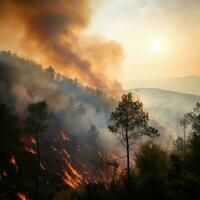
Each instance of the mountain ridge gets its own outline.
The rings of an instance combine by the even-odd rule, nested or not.
[[[139,81],[135,80],[127,82],[124,86],[126,90],[141,88],[156,88],[165,90],[169,90],[171,91],[184,93],[196,95],[200,96],[200,76],[196,76],[192,75],[193,76],[188,76],[172,78],[164,79],[147,80],[143,80]]]

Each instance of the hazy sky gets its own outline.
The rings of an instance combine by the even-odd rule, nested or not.
[[[52,65],[63,74],[78,78],[84,84],[103,89],[112,93],[118,93],[121,89],[121,85],[116,81],[116,77],[123,84],[130,80],[158,79],[181,76],[196,75],[200,75],[200,0],[81,0],[77,1],[73,0],[36,0],[32,1],[22,0],[0,0],[0,50],[10,50],[26,58],[30,58],[45,66]]]
[[[89,33],[98,33],[112,40],[120,42],[123,47],[126,56],[122,64],[121,71],[119,78],[122,82],[134,79],[145,79],[164,78],[189,75],[200,75],[200,0],[104,0],[103,2],[96,11],[93,16],[89,30]]]

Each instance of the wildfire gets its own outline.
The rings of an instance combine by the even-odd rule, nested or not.
[[[65,133],[64,133],[63,129],[61,132],[61,136],[63,140],[68,141],[70,140],[69,136]]]
[[[10,160],[10,164],[11,163],[14,165],[16,165],[16,160],[13,154]]]
[[[64,171],[64,173],[65,177],[63,177],[63,181],[68,185],[74,189],[78,187],[80,185],[76,182],[77,181],[73,179],[67,172],[68,171]]]
[[[28,200],[28,199],[25,195],[25,194],[19,192],[18,194],[17,192],[17,195],[19,199],[20,200]]]
[[[32,144],[36,144],[36,139],[32,136],[31,135],[31,140]]]
[[[74,175],[78,178],[79,182],[83,179],[82,175],[78,173],[78,172],[74,167],[73,168],[71,164],[67,163],[66,163],[69,168]]]
[[[34,155],[36,154],[35,150],[31,147],[24,146],[24,149],[28,152]]]
[[[64,176],[66,177],[63,177],[64,182],[72,188],[74,189],[78,187],[82,182],[83,178],[81,174],[69,163],[68,163],[66,159],[65,162],[71,172],[71,174],[74,176],[71,176],[65,169],[64,172]]]

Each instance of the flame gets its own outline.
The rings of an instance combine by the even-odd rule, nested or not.
[[[72,188],[74,189],[78,187],[79,186],[77,182],[66,172],[68,171],[64,171],[64,173],[65,177],[63,177],[63,181]]]
[[[20,200],[28,200],[28,199],[25,195],[25,194],[18,192],[17,195],[19,199]]]
[[[32,144],[36,144],[36,139],[32,136],[31,135],[31,140]]]
[[[80,182],[83,178],[82,175],[78,173],[78,172],[71,164],[66,162],[67,165],[71,171],[78,179]]]
[[[36,154],[35,150],[31,147],[24,146],[24,149],[28,152],[34,155]]]
[[[14,165],[16,165],[16,160],[14,155],[13,154],[10,160],[10,164],[11,163]]]
[[[69,136],[62,130],[61,132],[61,136],[63,140],[68,141],[70,140]]]
[[[73,176],[73,178],[65,169],[64,173],[65,177],[63,177],[64,182],[72,188],[74,189],[78,187],[82,182],[83,178],[81,174],[71,165],[73,164],[68,163],[67,160],[64,160],[66,164],[70,170]]]

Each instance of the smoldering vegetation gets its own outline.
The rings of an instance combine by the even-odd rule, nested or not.
[[[130,181],[127,185],[124,155],[125,151],[117,137],[107,130],[107,122],[111,113],[117,105],[117,101],[99,90],[84,86],[76,79],[70,79],[56,72],[51,66],[46,69],[32,61],[23,59],[14,54],[3,51],[0,55],[0,121],[1,129],[0,152],[0,199],[33,199],[35,193],[36,169],[38,151],[36,147],[38,143],[36,135],[27,131],[26,126],[27,105],[45,100],[49,107],[49,111],[53,113],[52,122],[48,129],[39,135],[40,147],[40,166],[38,199],[51,199],[58,200],[63,199],[78,200],[97,199],[101,200],[106,199],[153,199],[198,199],[199,175],[199,134],[199,105],[189,114],[190,124],[186,124],[187,132],[186,138],[180,137],[175,141],[170,137],[168,126],[163,126],[156,117],[152,117],[150,125],[159,130],[160,138],[148,140],[144,137],[130,148],[131,166]],[[149,105],[150,101],[146,101],[145,105]],[[159,100],[156,105],[162,105]],[[171,124],[177,122],[172,119]],[[137,94],[135,98],[140,98]]]
[[[42,157],[41,168],[42,172],[40,182],[42,186],[41,192],[47,200],[51,192],[55,192],[55,187],[58,189],[64,187],[75,188],[84,183],[103,181],[104,175],[102,165],[103,160],[107,159],[106,156],[115,156],[112,152],[116,143],[115,137],[108,132],[106,128],[106,123],[112,110],[116,104],[115,100],[104,93],[98,90],[83,86],[78,81],[63,76],[50,67],[45,70],[39,65],[33,62],[22,59],[8,52],[0,52],[0,81],[1,107],[2,113],[6,108],[15,118],[14,124],[5,124],[8,128],[9,132],[9,126],[16,126],[16,132],[11,130],[9,133],[5,132],[5,136],[4,146],[7,156],[3,158],[3,163],[13,163],[14,167],[11,171],[3,165],[1,167],[2,171],[1,174],[11,177],[15,170],[20,170],[19,176],[24,178],[15,177],[16,184],[20,187],[10,189],[7,193],[8,196],[23,188],[23,191],[27,191],[31,197],[33,193],[34,173],[34,169],[36,154],[36,138],[30,133],[24,131],[25,110],[30,103],[34,103],[45,100],[53,113],[53,122],[47,131],[40,136]],[[42,190],[49,187],[49,194],[42,193]]]

